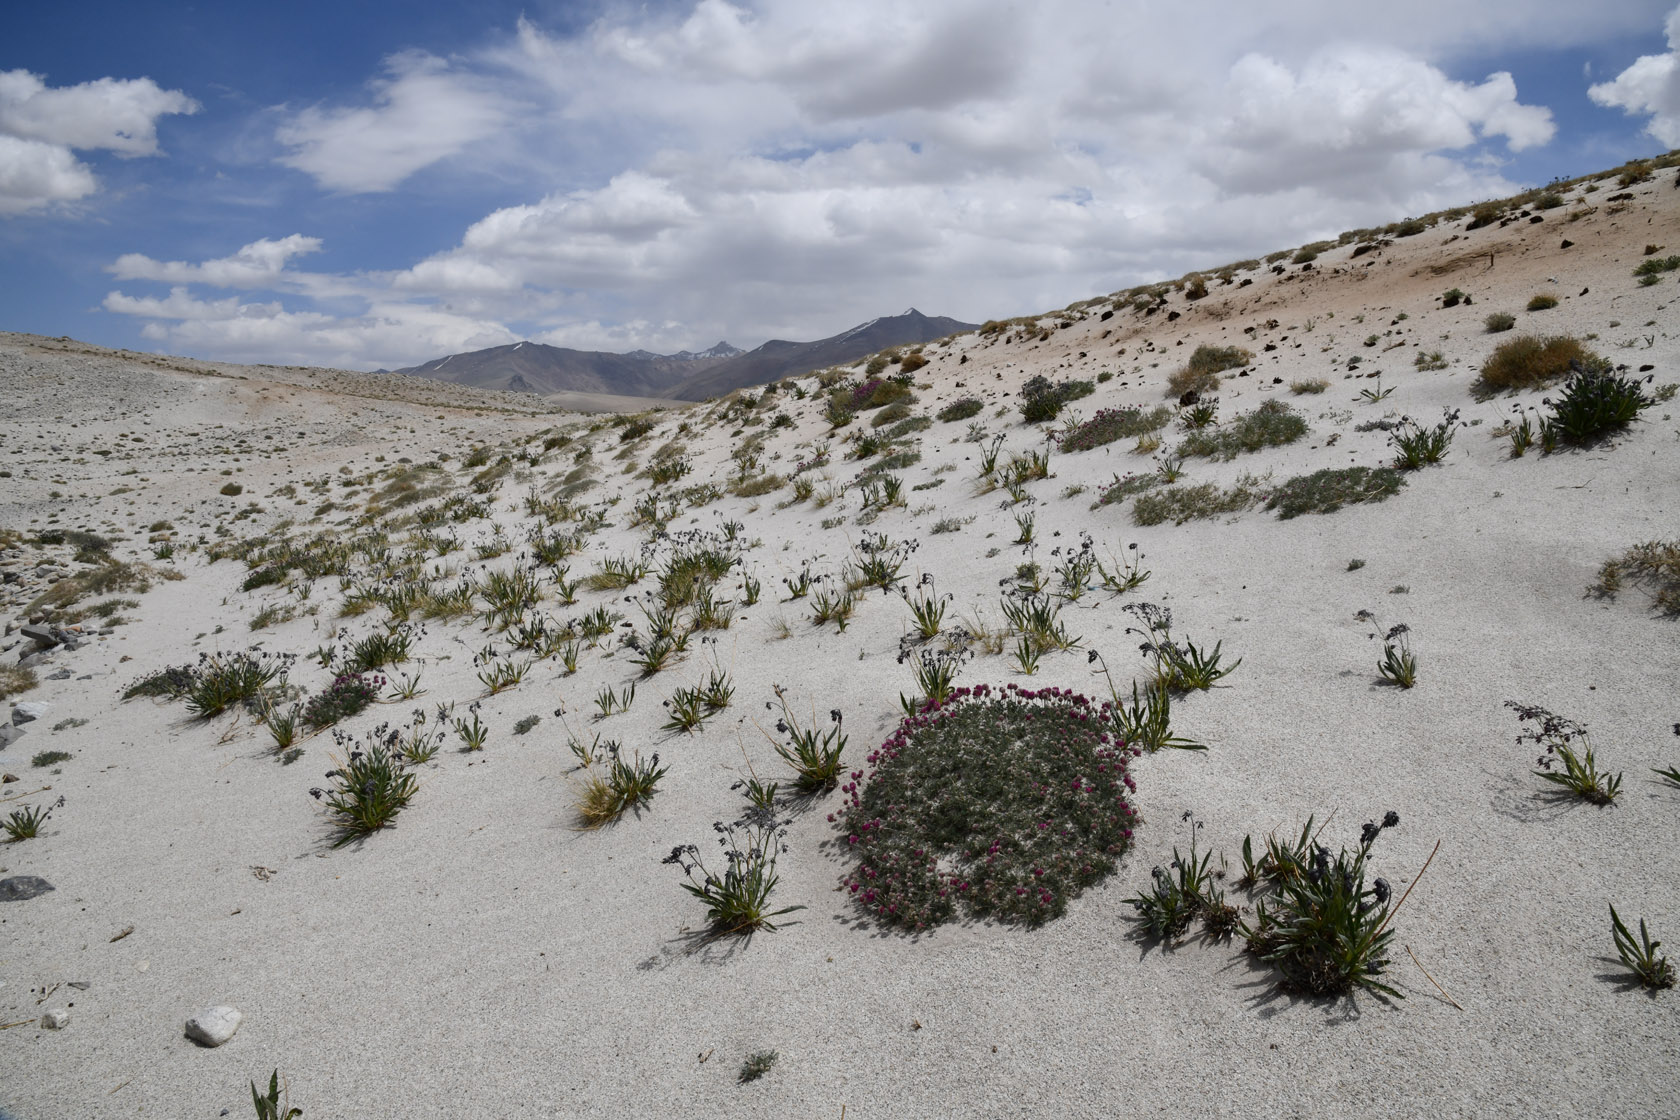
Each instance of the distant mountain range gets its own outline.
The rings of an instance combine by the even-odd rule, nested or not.
[[[747,353],[722,341],[705,351],[658,355],[641,349],[625,354],[576,350],[526,342],[449,356],[395,372],[481,388],[536,393],[585,392],[696,401],[726,394],[732,390],[853,361],[889,347],[918,344],[976,327],[947,317],[929,317],[912,308],[900,315],[874,319],[832,337],[806,343],[772,340]]]

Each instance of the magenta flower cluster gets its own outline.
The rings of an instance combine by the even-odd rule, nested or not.
[[[1108,875],[1131,840],[1136,813],[1129,800],[1135,786],[1127,767],[1135,751],[1112,735],[1109,706],[1057,687],[1030,691],[1011,684],[999,689],[984,685],[955,690],[943,704],[928,703],[902,721],[891,737],[867,756],[867,768],[852,771],[840,789],[847,805],[829,818],[842,826],[858,863],[843,884],[861,909],[886,924],[918,931],[964,915],[1036,925],[1064,913],[1069,900]]]

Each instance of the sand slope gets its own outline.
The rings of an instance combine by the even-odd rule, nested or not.
[[[1678,377],[1673,278],[1640,288],[1630,274],[1649,242],[1680,248],[1680,195],[1668,170],[1611,214],[1612,182],[1542,217],[1465,233],[1461,219],[1357,257],[1344,245],[1279,275],[1262,268],[1149,316],[1103,304],[1040,321],[1049,334],[962,335],[917,373],[920,415],[969,393],[988,401],[978,420],[1013,452],[1046,445],[1012,408],[1023,380],[1116,373],[1076,410],[1163,402],[1166,376],[1200,343],[1249,345],[1258,362],[1220,387],[1222,419],[1281,398],[1309,418],[1306,439],[1225,462],[1190,459],[1180,486],[1386,461],[1388,435],[1359,422],[1462,410],[1451,453],[1386,502],[1284,521],[1262,511],[1140,528],[1127,504],[1090,508],[1111,477],[1154,468],[1128,441],[1050,457],[1054,478],[1034,483],[1038,563],[1089,531],[1102,552],[1139,544],[1152,579],[1123,600],[1095,591],[1063,610],[1068,626],[1124,676],[1143,671],[1125,602],[1169,604],[1180,632],[1243,660],[1222,687],[1180,702],[1175,723],[1212,749],[1143,756],[1134,767],[1144,824],[1118,873],[1041,930],[959,923],[914,938],[876,928],[836,888],[847,864],[825,802],[797,815],[775,900],[808,907],[793,924],[745,943],[702,939],[702,912],[661,857],[739,813],[738,776],[784,772],[757,728],[779,683],[801,710],[843,709],[855,762],[891,731],[912,678],[894,658],[909,615],[898,596],[867,595],[847,630],[814,626],[780,582],[803,565],[835,572],[865,531],[920,542],[910,564],[956,596],[950,616],[998,618],[998,584],[1027,558],[1003,492],[975,486],[979,448],[956,422],[919,433],[920,462],[901,470],[908,504],[859,525],[860,495],[787,505],[791,490],[684,511],[673,530],[737,521],[764,598],[673,668],[641,682],[631,712],[592,723],[596,692],[638,679],[627,653],[588,652],[573,677],[547,661],[481,709],[493,732],[483,753],[440,752],[395,828],[338,851],[310,790],[331,766],[329,734],[283,766],[249,717],[195,723],[182,706],[117,697],[142,672],[251,644],[296,654],[372,631],[384,612],[341,619],[336,578],[242,593],[243,564],[205,560],[209,545],[252,535],[354,533],[354,518],[400,460],[435,461],[462,493],[472,447],[530,451],[494,493],[492,515],[456,527],[464,543],[524,535],[528,488],[551,492],[577,469],[576,443],[546,451],[529,437],[561,429],[594,447],[593,503],[622,494],[572,575],[639,549],[647,530],[627,523],[648,482],[623,471],[617,430],[426,382],[430,396],[377,397],[354,375],[160,361],[14,335],[0,340],[0,399],[7,400],[0,529],[77,528],[120,538],[113,552],[185,575],[155,582],[111,634],[48,665],[74,671],[17,698],[54,705],[0,760],[15,775],[0,811],[65,798],[39,839],[0,847],[0,875],[43,875],[56,891],[0,907],[0,1023],[0,1104],[15,1119],[246,1114],[248,1081],[280,1068],[307,1117],[884,1116],[1612,1116],[1680,1114],[1680,994],[1628,991],[1611,950],[1606,902],[1680,946],[1680,795],[1649,772],[1679,762],[1680,631],[1632,592],[1611,603],[1583,596],[1601,563],[1634,543],[1680,536],[1680,400],[1648,410],[1627,436],[1593,450],[1511,460],[1493,429],[1540,392],[1476,403],[1468,386],[1493,345],[1482,317],[1514,311],[1520,331],[1569,332],[1664,383]],[[1234,865],[1242,837],[1333,813],[1332,848],[1390,808],[1401,814],[1375,861],[1400,891],[1442,844],[1395,928],[1462,1010],[1445,1001],[1403,951],[1389,976],[1407,999],[1303,999],[1231,944],[1149,945],[1124,902],[1187,840],[1186,809]],[[600,831],[578,831],[565,723],[668,761],[671,770],[647,812]],[[1504,700],[1538,703],[1590,725],[1602,762],[1626,777],[1614,808],[1548,800]],[[638,468],[675,435],[696,467],[679,486],[731,478],[731,448],[760,430],[721,407],[665,416],[629,460]],[[481,696],[472,654],[501,638],[466,620],[430,622],[417,649],[427,705]],[[862,467],[827,430],[816,395],[780,404],[797,423],[768,432],[761,465],[785,475],[827,438],[835,485]],[[713,667],[735,680],[735,703],[693,736],[662,732],[664,698]],[[1379,686],[1364,608],[1411,626],[1421,677],[1409,693]],[[958,683],[1019,681],[1103,692],[1076,650],[1022,678],[1006,655],[975,658]],[[182,1038],[184,1019],[218,1002],[245,1012],[238,1036],[214,1051]],[[1357,354],[1394,395],[1366,404],[1346,365]],[[619,592],[583,591],[559,619],[605,604],[641,621]],[[762,1048],[781,1054],[769,1076],[737,1085],[741,1060]],[[69,1029],[50,1033],[27,1021],[73,1001]],[[346,723],[355,734],[414,706],[396,702]],[[71,553],[19,543],[19,571]],[[285,604],[298,617],[252,632],[258,610]],[[305,658],[293,680],[319,690],[331,676]],[[8,585],[14,616],[46,584]],[[1322,395],[1289,395],[1290,380],[1329,378]],[[1455,285],[1475,303],[1442,310],[1437,296]],[[1441,351],[1446,370],[1416,370],[1417,351]],[[29,765],[46,748],[74,754],[50,769]],[[1521,311],[1539,291],[1559,296],[1555,310]],[[151,559],[160,531],[178,546],[170,561]]]

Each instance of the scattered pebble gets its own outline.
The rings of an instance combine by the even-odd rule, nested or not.
[[[186,1021],[184,1030],[187,1037],[203,1046],[213,1048],[226,1043],[237,1031],[243,1019],[242,1013],[234,1007],[224,1005],[204,1009]]]
[[[53,885],[43,878],[31,875],[21,875],[0,880],[0,901],[20,901],[34,898],[42,894],[56,889]]]

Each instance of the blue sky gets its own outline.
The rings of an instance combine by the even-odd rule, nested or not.
[[[664,350],[822,336],[907,306],[975,320],[1055,307],[1090,295],[1680,147],[1680,11],[1671,0],[1594,5],[1423,0],[1408,7],[1308,0],[1188,5],[1157,0],[928,0],[924,3],[707,0],[632,5],[478,2],[23,6],[8,14],[0,61],[0,327],[217,359],[392,368],[521,337],[587,348]]]

